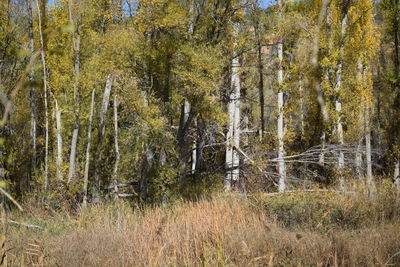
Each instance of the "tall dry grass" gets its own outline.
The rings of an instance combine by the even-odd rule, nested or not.
[[[359,229],[347,229],[333,228],[329,231],[323,232],[301,227],[288,229],[280,226],[270,220],[266,210],[255,202],[237,196],[221,195],[212,199],[195,202],[182,202],[166,207],[133,208],[123,202],[94,206],[80,210],[74,215],[65,214],[53,215],[42,214],[41,217],[22,217],[18,219],[33,220],[47,229],[37,230],[18,227],[9,227],[7,231],[8,261],[13,267],[30,263],[47,266],[271,266],[400,266],[400,223],[393,220]],[[34,255],[27,253],[32,242],[38,247]]]

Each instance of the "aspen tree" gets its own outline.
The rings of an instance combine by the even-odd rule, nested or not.
[[[279,175],[279,189],[278,187],[279,192],[284,192],[286,189],[286,167],[284,157],[285,157],[284,138],[284,102],[283,81],[284,77],[283,62],[283,42],[281,37],[277,44],[278,54],[278,87],[279,85],[278,94],[278,118],[277,123],[278,145],[278,153],[279,161],[278,165]],[[284,0],[278,0],[278,7],[279,17],[282,21],[283,14],[283,10]]]
[[[224,186],[225,191],[230,191],[235,183],[239,181],[240,172],[239,168],[240,162],[239,154],[237,150],[240,146],[240,96],[241,86],[239,70],[240,67],[239,56],[238,52],[236,51],[238,43],[239,25],[235,23],[233,24],[234,40],[234,50],[231,63],[231,85],[229,94],[228,113],[229,117],[228,126],[228,132],[226,136],[227,147],[226,148],[226,174]]]
[[[73,85],[74,91],[74,117],[75,115],[70,151],[69,167],[68,178],[68,184],[74,178],[76,169],[76,162],[77,146],[79,134],[79,122],[80,104],[79,87],[80,65],[80,46],[81,38],[80,34],[81,20],[81,1],[84,0],[79,0],[78,9],[77,21],[75,23],[73,16],[73,8],[74,4],[73,0],[68,0],[68,11],[69,21],[71,26],[76,27],[76,34],[75,29],[72,31],[71,36],[73,46],[74,64],[73,69],[74,81]]]
[[[336,91],[335,107],[337,119],[336,120],[336,125],[337,137],[339,145],[342,146],[344,145],[344,137],[342,119],[342,101],[340,96],[342,89],[343,69],[343,65],[344,41],[347,29],[348,11],[350,5],[350,1],[344,0],[342,4],[341,23],[340,39],[339,48],[339,55],[338,64],[336,72],[336,78],[335,93]],[[340,147],[338,155],[338,168],[340,172],[344,167],[344,153]],[[340,185],[341,189],[344,189],[345,184],[344,178],[340,174]]]
[[[91,144],[92,128],[92,124],[94,111],[95,97],[96,90],[94,88],[92,91],[90,110],[90,111],[87,140],[86,154],[85,167],[84,173],[83,194],[83,204],[86,205],[88,196],[88,187],[89,177],[90,157]]]
[[[31,85],[30,88],[30,102],[31,116],[30,129],[30,133],[32,140],[32,162],[31,173],[32,175],[36,168],[37,140],[37,118],[36,95],[36,90],[35,86]],[[27,7],[29,28],[28,32],[29,38],[29,50],[32,55],[34,51],[33,18],[32,5],[33,5],[32,1],[28,0],[26,1]],[[32,84],[33,82],[35,73],[33,67],[29,74],[29,79]]]
[[[44,98],[45,120],[45,156],[44,179],[44,188],[47,189],[49,184],[49,180],[48,175],[49,177],[48,168],[49,143],[49,123],[48,112],[49,114],[48,107],[48,99],[47,78],[47,74],[46,61],[44,47],[44,42],[42,30],[42,21],[41,10],[39,6],[39,2],[37,0],[36,2],[37,6],[39,30],[40,44],[40,50],[42,66],[43,74],[43,82]]]

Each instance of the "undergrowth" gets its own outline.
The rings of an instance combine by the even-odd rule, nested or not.
[[[37,265],[42,266],[400,266],[400,239],[399,202],[390,186],[382,184],[378,187],[377,194],[372,198],[366,195],[362,189],[352,188],[348,194],[321,191],[272,195],[262,194],[250,196],[227,194],[217,194],[210,198],[194,202],[180,201],[171,205],[141,207],[119,201],[81,208],[75,212],[58,212],[34,208],[27,213],[11,213],[9,219],[39,225],[44,229],[28,228],[23,226],[8,224],[3,224],[6,239],[3,252],[9,265],[16,266]]]

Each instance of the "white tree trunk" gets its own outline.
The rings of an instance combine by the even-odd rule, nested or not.
[[[186,174],[187,158],[187,153],[189,153],[188,146],[187,142],[188,142],[187,138],[188,132],[190,112],[191,106],[190,108],[190,104],[185,98],[184,102],[181,107],[181,114],[179,127],[178,132],[178,144],[180,149],[180,153],[182,158],[179,168],[180,172],[183,176],[183,178]]]
[[[398,159],[395,164],[394,173],[394,184],[400,194],[400,162]]]
[[[79,87],[80,67],[80,20],[81,0],[79,3],[79,12],[77,21],[76,25],[74,23],[72,12],[72,1],[70,0],[68,2],[68,13],[70,25],[71,25],[76,26],[77,30],[76,36],[74,30],[71,34],[74,56],[74,70],[73,68],[74,76],[74,112],[74,123],[71,144],[69,163],[69,169],[67,182],[70,183],[75,176],[76,168],[76,162],[77,146],[79,134],[79,123],[80,103],[78,85]]]
[[[92,125],[94,109],[95,95],[95,89],[93,89],[92,93],[91,102],[90,113],[88,129],[87,143],[86,154],[86,158],[84,174],[84,179],[83,191],[84,193],[83,202],[84,206],[87,202],[88,188],[88,181],[90,162],[90,157],[91,141]]]
[[[117,98],[117,94],[118,93],[114,92],[114,139],[115,151],[116,157],[115,162],[113,176],[114,174],[114,181],[118,181],[118,168],[120,160],[119,142],[118,137],[118,109],[119,103]]]
[[[285,155],[284,142],[284,94],[282,89],[284,76],[283,69],[283,43],[281,39],[278,44],[278,84],[279,88],[278,97],[278,118],[277,123],[278,145],[278,156],[280,160],[278,164],[279,178],[278,188],[279,192],[284,192],[286,189],[286,168],[284,159],[283,159]],[[282,15],[283,9],[283,0],[279,0],[279,17],[282,18],[283,14]]]
[[[278,152],[279,162],[278,166],[279,176],[279,184],[278,188],[279,192],[284,192],[286,189],[286,168],[284,159],[283,159],[285,155],[284,145],[283,116],[283,92],[279,92],[278,95]]]
[[[360,137],[356,151],[355,156],[355,167],[358,178],[363,178],[362,175],[362,148],[363,137]],[[360,87],[363,86],[363,66],[361,58],[358,61],[357,80],[358,83]],[[360,119],[360,125],[363,125],[363,117],[365,120],[360,111],[360,116],[359,121]],[[360,134],[363,135],[363,129],[360,129]]]
[[[44,49],[44,45],[42,29],[40,8],[37,0],[36,2],[38,14],[39,31],[41,50],[41,57],[43,73],[44,98],[45,120],[45,156],[44,185],[45,191],[48,187],[49,182],[48,179],[48,165],[49,143],[49,124],[48,113],[47,84],[47,72],[45,56]]]
[[[197,144],[196,139],[194,139],[192,145],[192,150],[191,167],[191,172],[193,175],[196,171],[197,159]]]
[[[94,180],[95,186],[97,191],[100,190],[100,183],[99,166],[100,162],[99,157],[101,157],[101,148],[105,131],[105,119],[109,104],[112,85],[114,77],[112,74],[109,74],[107,78],[106,85],[104,91],[101,109],[100,112],[100,119],[98,132],[97,153],[97,158],[95,162],[95,175]]]
[[[319,155],[319,164],[323,166],[325,163],[325,156],[326,140],[326,134],[324,130],[321,136],[321,153]]]
[[[56,158],[57,178],[59,180],[63,180],[62,165],[63,165],[62,152],[63,154],[62,134],[62,128],[61,115],[61,111],[58,105],[58,102],[56,98],[55,101],[55,111],[56,125],[56,129],[57,149],[57,160]]]
[[[344,38],[346,33],[347,25],[347,19],[348,15],[347,12],[347,8],[343,8],[344,14],[342,14],[341,37],[340,49],[340,53],[338,65],[336,75],[336,84],[335,89],[337,96],[335,102],[335,107],[337,118],[336,125],[338,143],[342,148],[344,144],[344,138],[342,120],[341,118],[342,106],[340,95],[342,87],[342,78],[343,64],[344,42]],[[344,152],[340,148],[338,155],[338,168],[341,172],[344,167]],[[340,173],[340,186],[343,191],[345,187],[345,182],[343,177]],[[349,4],[344,2],[344,5]]]
[[[107,78],[106,84],[103,96],[102,104],[100,114],[100,122],[99,124],[101,137],[104,137],[105,131],[105,119],[109,104],[111,91],[112,88],[113,76],[110,74]]]
[[[371,150],[371,138],[370,119],[370,109],[367,105],[366,107],[365,116],[365,128],[366,132],[365,136],[366,148],[366,153],[367,173],[367,183],[371,190],[374,190],[374,185],[372,169]]]
[[[197,155],[198,151],[196,150],[198,149],[197,142],[197,138],[199,137],[197,137],[193,139],[192,145],[191,162],[191,173],[195,175],[197,163]],[[195,120],[195,128],[197,128],[197,123]]]
[[[239,69],[240,65],[239,60],[239,56],[236,51],[233,54],[232,63],[231,86],[229,96],[228,111],[229,115],[228,132],[226,138],[227,145],[226,150],[226,175],[224,185],[225,191],[230,191],[232,187],[239,179],[239,175],[240,173],[239,168],[240,160],[239,155],[235,147],[240,148],[240,93],[241,89]],[[234,25],[235,37],[234,49],[238,48],[237,47],[237,38],[239,29],[238,25]]]
[[[304,93],[303,84],[303,80],[301,79],[299,83],[300,101],[300,129],[302,137],[303,139],[305,132],[305,108]]]
[[[32,175],[36,168],[37,141],[36,140],[37,129],[36,110],[36,91],[35,86],[30,86],[30,104],[31,114],[30,133],[32,141],[32,164],[31,169]],[[34,46],[33,25],[33,21],[32,2],[27,0],[28,10],[29,35],[29,48],[32,56],[34,52]],[[34,68],[31,68],[29,75],[29,79],[32,84],[34,80]]]
[[[357,149],[355,155],[355,163],[356,173],[359,178],[362,178],[362,143],[361,140],[358,144]]]
[[[67,182],[70,183],[75,175],[76,154],[77,144],[79,133],[79,128],[78,128],[74,126],[71,142],[70,154],[69,165],[68,179]]]

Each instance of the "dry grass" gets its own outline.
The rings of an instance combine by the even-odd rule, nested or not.
[[[48,266],[228,266],[386,266],[400,266],[400,255],[396,255],[400,250],[400,224],[394,221],[386,222],[363,229],[333,229],[324,233],[310,229],[304,231],[280,227],[270,221],[265,211],[251,201],[236,196],[222,195],[213,199],[195,202],[181,202],[168,207],[137,208],[133,209],[124,203],[117,203],[92,207],[81,210],[73,216],[67,214],[53,215],[43,213],[38,217],[20,217],[19,220],[29,220],[47,228],[43,231],[12,226],[7,229],[7,246],[12,249],[8,251],[8,260],[10,265],[23,266],[29,263]],[[31,255],[26,253],[33,242],[36,246],[36,252]]]

